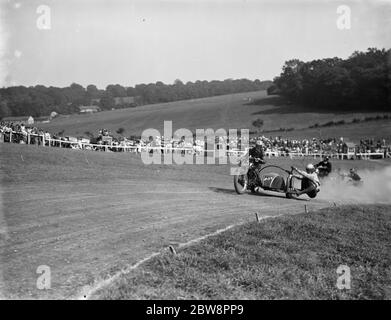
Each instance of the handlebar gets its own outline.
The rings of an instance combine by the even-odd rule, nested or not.
[[[266,161],[260,158],[251,157],[250,155],[250,159],[256,162],[261,162],[259,163],[265,164],[266,162]]]

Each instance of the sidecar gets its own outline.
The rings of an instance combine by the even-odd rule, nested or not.
[[[248,174],[238,175],[234,177],[234,183],[235,189],[238,194],[242,194],[249,190],[254,193],[256,189],[261,189],[267,191],[272,191],[276,192],[285,193],[287,198],[292,198],[292,192],[294,188],[292,181],[293,174],[292,171],[286,170],[278,166],[274,165],[269,165],[260,169],[256,172],[250,167],[247,173]],[[264,170],[268,168],[273,168],[278,169],[282,173],[271,172],[267,172]]]
[[[272,165],[263,167],[258,173],[259,177],[259,183],[258,185],[260,189],[267,191],[272,191],[281,193],[285,193],[287,198],[293,198],[292,191],[294,190],[293,181],[292,182],[293,175],[292,171],[286,170],[278,166]],[[273,172],[263,173],[265,169],[272,167],[279,170],[284,172],[286,174]]]
[[[259,187],[260,187],[265,190],[285,192],[286,188],[286,182],[284,178],[280,175],[276,173],[272,172],[273,173],[269,173],[262,175],[261,174]]]

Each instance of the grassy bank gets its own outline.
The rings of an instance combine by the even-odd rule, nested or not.
[[[372,206],[348,206],[324,209],[314,213],[283,217],[243,225],[178,251],[177,256],[167,253],[150,260],[134,271],[121,277],[110,285],[97,292],[94,298],[113,299],[391,299],[391,206],[370,205]],[[351,271],[351,289],[340,290],[336,286],[338,276],[337,269],[339,265],[348,265]]]
[[[123,135],[128,137],[132,135],[140,136],[145,129],[152,128],[157,129],[163,136],[164,122],[171,119],[174,131],[180,128],[186,128],[194,132],[198,129],[204,129],[211,128],[215,130],[222,128],[226,129],[233,128],[239,129],[246,128],[252,131],[257,130],[252,124],[255,119],[260,118],[265,122],[262,129],[267,131],[282,128],[292,128],[296,130],[285,132],[265,132],[265,135],[280,135],[292,138],[333,137],[342,137],[357,142],[362,138],[391,139],[390,124],[390,118],[378,121],[351,123],[354,119],[364,119],[379,115],[370,112],[362,113],[315,113],[301,107],[287,103],[284,99],[278,96],[268,96],[266,91],[257,91],[175,102],[146,105],[136,108],[127,108],[88,114],[61,116],[54,119],[49,123],[39,123],[39,126],[52,133],[63,132],[65,136],[81,136],[88,137],[88,132],[97,135],[99,129],[106,128],[115,136],[119,136],[116,130],[123,128]],[[325,124],[333,121],[338,124],[343,121],[350,124],[327,127],[308,129],[308,125]],[[250,98],[257,103],[249,103]],[[391,116],[391,113],[380,113],[386,115]]]

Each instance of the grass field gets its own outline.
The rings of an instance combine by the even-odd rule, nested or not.
[[[114,136],[119,128],[124,128],[124,136],[141,135],[144,130],[150,128],[158,129],[163,135],[163,121],[168,120],[172,121],[174,130],[181,128],[186,128],[194,131],[198,128],[203,129],[209,128],[240,129],[244,128],[255,130],[251,123],[258,117],[264,120],[264,130],[270,130],[282,128],[290,128],[301,129],[306,128],[316,123],[322,124],[332,120],[337,121],[341,120],[350,121],[355,118],[361,118],[374,115],[370,113],[359,114],[355,113],[315,113],[286,103],[285,99],[275,96],[267,96],[266,91],[243,93],[161,104],[147,105],[134,108],[102,112],[90,115],[81,115],[61,116],[46,124],[38,124],[52,133],[64,131],[64,135],[85,136],[87,132],[97,135],[99,129],[108,128]],[[349,137],[354,141],[367,137],[391,139],[391,120],[388,120],[327,128],[319,130],[300,130],[284,134],[284,132],[271,133],[272,136],[281,135],[292,137]]]
[[[391,206],[356,206],[323,209],[315,212],[266,220],[260,223],[252,222],[235,228],[210,238],[190,247],[177,251],[177,255],[168,252],[152,259],[141,265],[138,269],[120,277],[107,287],[96,292],[93,298],[108,299],[391,299]],[[337,289],[337,269],[341,264],[350,267],[350,289]]]

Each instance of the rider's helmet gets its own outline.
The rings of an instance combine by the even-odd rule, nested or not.
[[[353,173],[351,174],[356,173],[356,169],[354,168],[350,168],[350,173]]]
[[[329,160],[329,156],[325,155],[327,156],[324,156],[323,160],[326,161],[327,161]]]
[[[256,141],[256,144],[262,146],[263,146],[263,141],[260,139]]]
[[[313,164],[312,165],[311,163],[306,166],[306,171],[307,173],[311,173],[315,172],[315,168]]]

